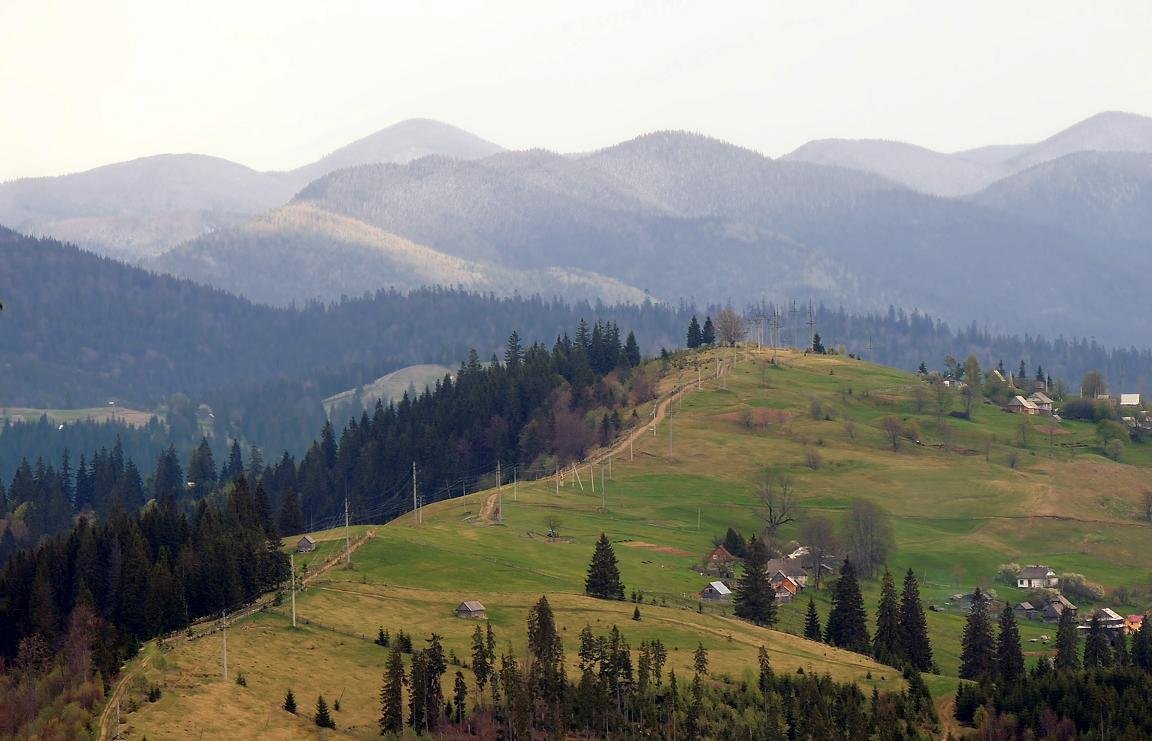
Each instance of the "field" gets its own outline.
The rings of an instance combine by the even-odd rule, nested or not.
[[[121,421],[129,425],[143,427],[153,416],[162,416],[152,412],[127,408],[122,406],[107,405],[102,407],[70,409],[61,409],[6,407],[0,408],[0,423],[6,420],[15,421],[35,422],[42,416],[47,416],[49,421],[59,424],[65,424],[88,420],[98,422],[112,420]]]
[[[125,717],[133,736],[167,737],[206,734],[300,738],[316,728],[277,709],[289,685],[308,714],[319,695],[342,698],[337,724],[357,736],[373,736],[385,651],[371,642],[379,628],[407,631],[418,640],[435,630],[454,654],[466,659],[474,623],[453,617],[454,607],[465,598],[483,601],[501,646],[524,654],[524,617],[533,601],[547,594],[565,634],[569,666],[573,665],[577,634],[586,623],[601,633],[618,624],[634,648],[643,640],[659,638],[669,646],[671,666],[685,673],[698,641],[711,651],[713,672],[741,678],[753,669],[757,647],[766,646],[777,670],[830,672],[836,678],[898,687],[894,670],[798,637],[807,598],[783,607],[777,631],[756,628],[729,617],[725,606],[701,607],[695,595],[708,581],[695,567],[729,525],[749,534],[761,528],[753,481],[765,468],[790,473],[805,512],[838,519],[852,497],[873,500],[891,513],[897,542],[888,564],[899,576],[910,566],[920,575],[925,602],[942,608],[927,614],[940,674],[928,682],[941,700],[955,690],[963,613],[948,606],[948,596],[984,584],[1011,602],[1022,593],[992,581],[1001,562],[1044,563],[1061,572],[1077,572],[1108,587],[1146,587],[1151,580],[1145,555],[1152,527],[1136,517],[1146,469],[1101,457],[1091,425],[1070,422],[1048,431],[1039,419],[1021,435],[1021,419],[990,406],[977,407],[972,422],[950,418],[932,400],[918,411],[915,376],[845,358],[782,354],[779,366],[766,352],[747,354],[732,373],[696,389],[695,357],[677,358],[661,389],[683,384],[692,389],[673,404],[671,456],[666,419],[610,459],[565,476],[559,494],[552,479],[429,505],[419,526],[410,515],[379,527],[346,567],[334,568],[297,595],[298,628],[291,628],[288,602],[229,630],[230,671],[246,673],[246,688],[221,680],[220,636],[177,642],[164,655],[164,676],[150,663],[147,681],[166,684],[161,700]],[[632,621],[633,602],[605,602],[582,597],[583,578],[595,539],[604,531],[612,539],[627,589],[643,591],[640,622]],[[919,444],[906,439],[894,451],[879,422],[891,414],[919,427]],[[1055,627],[1037,622],[1020,625],[1027,655],[1041,655]],[[321,550],[295,559],[298,571],[342,546],[342,530],[321,534]],[[479,516],[488,497],[497,496],[500,523]],[[879,583],[865,582],[866,605],[873,611]],[[822,618],[828,613],[827,593],[814,595]],[[1134,444],[1129,460],[1142,462],[1147,452]],[[798,523],[783,528],[784,538],[797,537]],[[651,402],[636,411],[642,420],[651,415]],[[552,524],[560,538],[543,536]]]

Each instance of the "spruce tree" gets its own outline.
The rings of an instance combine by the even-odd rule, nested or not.
[[[1075,621],[1070,610],[1063,610],[1057,629],[1056,644],[1056,655],[1053,667],[1059,670],[1075,670],[1080,668],[1080,661],[1078,647],[1078,635]]]
[[[905,575],[901,598],[900,619],[901,642],[907,662],[921,672],[931,672],[934,667],[932,650],[927,628],[926,618],[919,592],[918,581],[911,567]]]
[[[455,711],[453,720],[456,724],[460,724],[463,720],[465,715],[465,707],[467,699],[467,685],[462,672],[458,670],[455,673],[453,699],[453,704]]]
[[[483,633],[478,624],[473,632],[471,666],[482,700],[484,689],[489,680],[492,668],[488,656]]]
[[[317,726],[327,728],[335,728],[335,724],[330,715],[328,706],[322,695],[319,695],[316,706],[316,711],[314,717],[314,721]]]
[[[765,543],[753,536],[749,543],[743,566],[743,572],[738,582],[735,598],[734,614],[758,625],[773,625],[777,618],[777,609],[774,590],[767,569],[770,554]]]
[[[564,654],[562,640],[556,627],[553,614],[546,597],[542,596],[530,610],[528,617],[528,642],[530,658],[528,678],[536,696],[553,715],[553,728],[560,728],[559,708],[565,695],[566,687],[564,668]]]
[[[707,316],[701,334],[701,344],[710,346],[715,343],[715,328],[710,316]]]
[[[1025,667],[1018,628],[1013,610],[1009,604],[1005,604],[999,619],[999,632],[997,640],[997,678],[1004,683],[1013,683],[1024,676]]]
[[[899,607],[892,574],[885,568],[876,621],[876,632],[873,642],[873,655],[878,662],[899,668],[904,662],[904,653],[901,639]]]
[[[700,347],[702,340],[702,335],[700,326],[695,315],[693,315],[689,324],[687,332],[687,348],[692,349]]]
[[[1112,654],[1108,635],[1103,626],[1098,614],[1093,614],[1090,620],[1084,650],[1083,668],[1087,670],[1109,668],[1112,664]]]
[[[766,695],[771,690],[773,678],[773,670],[772,670],[769,656],[765,647],[761,645],[758,651],[758,658],[759,670],[758,687],[762,694]]]
[[[1129,649],[1129,640],[1125,632],[1121,631],[1114,636],[1112,644],[1113,660],[1113,665],[1117,667],[1127,667],[1131,665],[1131,659]]]
[[[820,621],[814,601],[814,597],[810,596],[807,610],[805,618],[804,637],[818,642],[823,640]]]
[[[293,692],[289,689],[286,695],[282,706],[285,711],[294,714],[296,713],[297,707]]]
[[[988,612],[987,598],[978,587],[974,593],[971,607],[962,636],[961,662],[959,673],[960,678],[976,680],[992,676],[996,663],[995,642],[992,633],[991,622]]]
[[[403,694],[403,687],[405,683],[405,672],[399,642],[394,642],[390,651],[380,695],[381,703],[381,715],[378,722],[381,729],[381,734],[399,734],[403,731],[404,721]]]
[[[1145,616],[1140,628],[1133,637],[1131,652],[1131,661],[1132,665],[1146,672],[1152,672],[1152,629],[1150,625],[1152,618]]]
[[[598,598],[624,600],[624,586],[621,580],[618,563],[606,534],[602,533],[596,544],[586,579],[586,594]]]
[[[868,654],[871,646],[862,596],[854,567],[849,559],[845,558],[841,568],[840,577],[833,588],[832,603],[825,630],[825,639],[829,644],[860,653]]]

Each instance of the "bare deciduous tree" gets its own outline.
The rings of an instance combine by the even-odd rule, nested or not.
[[[870,500],[852,500],[843,524],[844,529],[843,540],[849,557],[859,573],[866,578],[872,578],[878,567],[884,564],[894,544],[894,539],[889,514]]]
[[[745,337],[745,328],[743,318],[730,307],[726,307],[718,314],[715,324],[718,338],[724,345],[733,346]]]
[[[799,513],[794,496],[794,483],[790,475],[785,473],[775,474],[765,471],[760,476],[756,484],[756,492],[761,504],[760,516],[764,523],[763,532],[768,535],[775,535],[781,525],[794,522]]]
[[[903,432],[904,428],[900,420],[894,416],[887,416],[882,421],[882,428],[886,436],[893,451],[898,451],[900,446],[900,439]]]
[[[814,588],[819,591],[824,564],[829,555],[833,553],[837,546],[837,540],[832,525],[825,517],[817,517],[807,518],[801,530],[801,542],[808,550],[808,563],[811,570]]]
[[[856,426],[851,420],[845,420],[843,424],[843,428],[846,435],[850,441],[856,441]]]
[[[1143,499],[1145,518],[1150,522],[1152,522],[1152,490],[1145,490],[1143,494]]]

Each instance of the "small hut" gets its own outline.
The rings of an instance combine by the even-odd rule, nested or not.
[[[460,618],[477,619],[486,619],[486,609],[484,605],[478,601],[472,600],[467,600],[459,604],[456,611],[456,616]]]
[[[705,600],[720,601],[728,601],[731,595],[731,591],[722,581],[713,581],[702,590],[699,593],[700,598]]]
[[[309,535],[304,535],[299,540],[296,547],[296,552],[301,553],[313,552],[316,548],[316,541]]]

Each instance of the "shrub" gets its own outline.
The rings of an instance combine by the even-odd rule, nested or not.
[[[1121,461],[1125,452],[1125,444],[1120,440],[1114,439],[1105,444],[1105,453],[1107,457],[1115,461]]]
[[[1100,585],[1086,579],[1082,574],[1070,573],[1060,576],[1060,587],[1062,592],[1070,598],[1097,601],[1103,600],[1105,596],[1104,588]]]
[[[1017,578],[1021,568],[1020,564],[1012,563],[1002,564],[997,568],[996,581],[1002,583],[1012,586],[1016,585]]]
[[[824,464],[824,457],[815,449],[810,447],[805,449],[805,462],[808,468],[814,471],[820,470]]]

